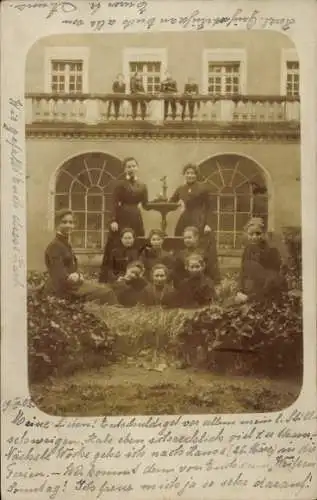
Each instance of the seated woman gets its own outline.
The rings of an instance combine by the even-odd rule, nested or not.
[[[116,304],[117,302],[115,294],[109,286],[96,283],[83,279],[82,275],[78,270],[78,263],[75,255],[69,242],[69,237],[74,227],[74,218],[72,210],[68,209],[64,209],[56,214],[55,219],[56,233],[55,237],[47,247],[45,253],[45,262],[49,275],[49,277],[42,291],[48,295],[54,295],[63,298],[81,299],[87,301],[96,301],[102,304]]]
[[[200,307],[211,304],[215,297],[215,290],[213,281],[204,273],[205,269],[205,263],[202,255],[198,253],[199,254],[192,253],[185,258],[185,266],[187,273],[187,277],[180,282],[175,296],[174,303],[175,306],[185,308],[191,308]]]
[[[182,280],[187,277],[187,273],[185,263],[186,258],[192,253],[199,254],[203,257],[205,265],[204,266],[204,273],[217,285],[220,281],[220,275],[218,265],[218,260],[214,253],[210,249],[209,245],[206,246],[200,242],[199,230],[195,227],[186,227],[183,234],[184,249],[176,254],[174,266],[173,275],[174,286],[177,287]]]
[[[118,302],[122,305],[126,307],[132,307],[142,302],[144,288],[146,287],[148,283],[143,277],[145,269],[143,263],[140,261],[133,261],[135,262],[130,262],[127,266],[126,272],[124,276],[120,276],[117,281],[113,285],[113,289],[116,295]]]
[[[145,275],[147,279],[150,279],[152,269],[157,263],[164,264],[167,268],[172,269],[174,259],[171,253],[163,249],[164,238],[164,234],[161,230],[157,229],[152,229],[149,234],[148,240],[148,244],[142,249],[140,255],[140,259],[144,263],[145,269]]]
[[[165,265],[161,263],[157,263],[152,267],[151,272],[151,282],[144,288],[141,301],[142,305],[153,306],[159,305],[168,307],[168,306],[172,307],[174,301],[175,291],[172,285],[168,284],[169,276],[169,270]]]
[[[108,282],[112,282],[116,280],[121,276],[125,275],[128,263],[134,261],[138,259],[139,252],[136,247],[135,240],[135,234],[132,228],[126,228],[121,231],[120,236],[120,241],[117,247],[116,247],[111,250],[109,258],[107,262],[107,269],[104,269],[105,275],[105,280]]]
[[[281,273],[281,258],[279,252],[276,248],[269,246],[264,229],[264,224],[262,218],[252,218],[246,226],[247,244],[244,250],[242,257],[239,281],[239,291],[236,297],[236,302],[241,303],[252,300],[262,300],[267,298],[271,300],[279,297],[282,291],[286,291],[286,281]]]

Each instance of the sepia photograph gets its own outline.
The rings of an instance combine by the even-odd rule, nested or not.
[[[25,68],[25,96],[28,374],[30,395],[38,408],[51,416],[88,416],[262,413],[283,410],[295,402],[302,388],[303,366],[302,289],[300,60],[292,39],[274,30],[251,30],[98,34],[57,34],[38,39],[28,51]]]

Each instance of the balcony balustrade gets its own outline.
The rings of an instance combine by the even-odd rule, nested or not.
[[[204,123],[265,123],[298,124],[300,120],[300,103],[298,97],[275,96],[233,95],[202,95],[191,97],[183,95],[142,94],[136,95],[110,94],[62,94],[28,93],[24,96],[26,100],[26,124],[68,124],[103,125],[136,121],[143,121],[157,125],[164,125],[168,123],[200,122]],[[176,103],[173,115],[171,105],[168,106],[167,115],[164,111],[167,101]]]

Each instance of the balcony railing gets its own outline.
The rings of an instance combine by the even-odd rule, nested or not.
[[[298,123],[300,119],[300,103],[298,97],[275,96],[227,95],[223,96],[202,95],[191,97],[180,95],[144,94],[134,95],[112,94],[66,94],[26,93],[26,124],[47,123],[74,123],[90,125],[99,125],[113,122],[144,121],[158,125],[168,122],[194,122],[277,123]],[[172,107],[169,103],[167,116],[164,110],[167,101],[173,101]]]

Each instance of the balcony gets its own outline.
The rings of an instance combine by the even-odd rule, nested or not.
[[[49,94],[27,93],[25,97],[26,101],[26,121],[27,135],[57,133],[61,131],[76,134],[115,134],[124,135],[139,134],[183,136],[208,136],[223,135],[236,136],[245,135],[254,137],[273,136],[278,138],[285,136],[298,140],[300,127],[300,103],[298,97],[274,96],[251,96],[247,95],[221,96],[202,95],[191,97],[180,95],[145,94],[135,95],[109,94]],[[174,114],[170,103],[166,114],[164,114],[164,104],[172,99],[174,103]]]

